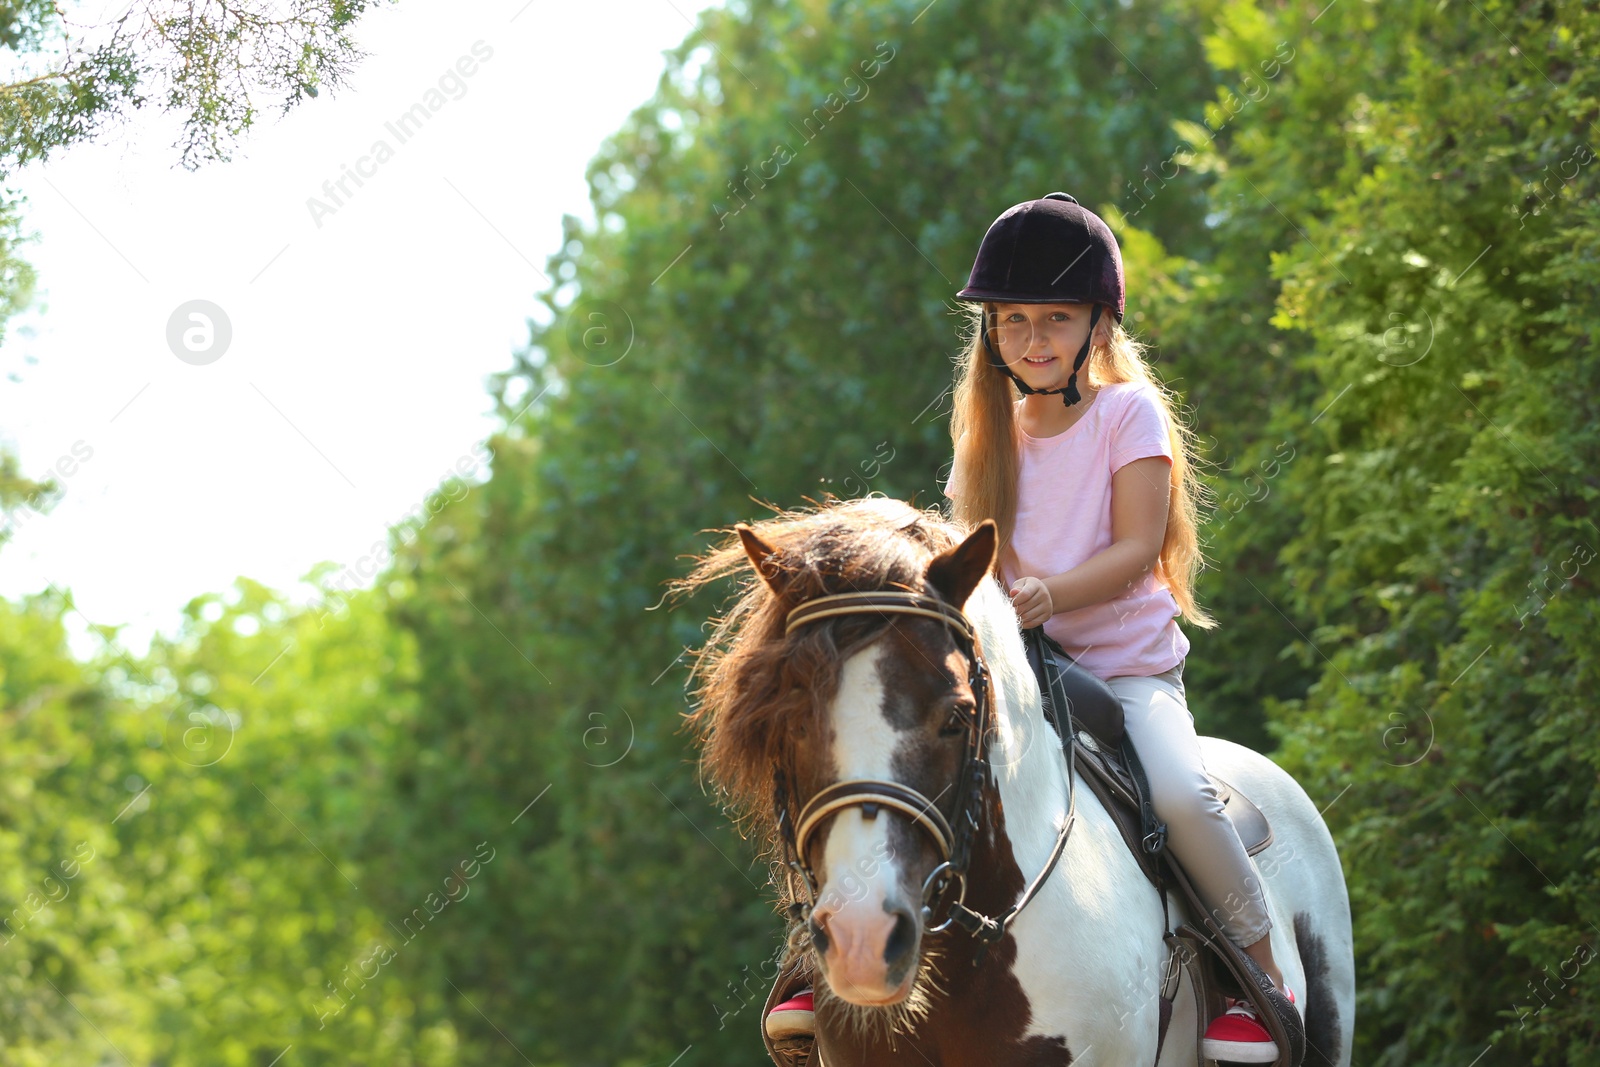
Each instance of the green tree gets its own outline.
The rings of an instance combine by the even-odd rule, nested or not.
[[[716,603],[657,603],[711,527],[829,492],[939,499],[955,328],[951,300],[986,224],[1003,205],[1062,187],[1109,217],[1126,251],[1132,322],[1212,443],[1212,560],[1201,593],[1224,625],[1194,638],[1192,688],[1201,725],[1274,751],[1326,809],[1351,881],[1361,976],[1357,1063],[1460,1065],[1485,1052],[1535,1064],[1590,1062],[1595,1053],[1600,744],[1593,726],[1596,451],[1594,75],[1582,60],[1600,17],[1580,3],[1289,7],[1238,0],[1043,10],[1011,0],[836,6],[755,1],[710,13],[668,60],[657,94],[603,148],[589,172],[597,225],[568,220],[541,326],[493,390],[505,418],[486,485],[442,487],[426,520],[394,530],[395,562],[371,590],[341,591],[319,570],[320,603],[302,608],[252,582],[190,603],[183,632],[138,659],[107,648],[82,664],[66,651],[61,594],[0,605],[0,913],[14,916],[0,951],[0,1058],[24,1064],[106,1060],[108,1042],[135,1062],[267,1064],[291,1043],[302,1063],[633,1063],[756,1055],[757,1012],[778,934],[754,843],[739,841],[698,781],[680,724],[684,654]],[[9,509],[49,492],[0,465],[0,499]],[[0,39],[21,43],[45,7],[12,5]],[[81,844],[92,850],[59,902],[44,891]],[[394,958],[354,980],[382,943]]]
[[[1326,804],[1350,877],[1361,967],[1358,1062],[1444,1065],[1492,1055],[1531,1064],[1592,1062],[1600,1041],[1595,986],[1583,964],[1597,952],[1597,749],[1593,706],[1595,481],[1596,194],[1592,147],[1597,86],[1583,52],[1599,28],[1592,6],[1487,2],[1464,7],[1335,5],[1322,12],[1241,4],[1212,57],[1227,68],[1252,50],[1245,27],[1263,25],[1301,50],[1277,106],[1251,109],[1218,155],[1214,213],[1239,247],[1262,232],[1254,217],[1278,214],[1295,229],[1270,248],[1278,327],[1295,335],[1293,387],[1272,405],[1263,441],[1293,440],[1300,451],[1257,511],[1281,575],[1271,596],[1300,631],[1284,642],[1320,675],[1305,697],[1277,702],[1271,715],[1285,764]],[[1364,63],[1353,67],[1338,42],[1360,39]]]
[[[0,180],[64,147],[106,135],[126,123],[135,111],[152,106],[178,118],[182,127],[176,144],[181,164],[192,170],[207,162],[228,160],[234,146],[267,107],[285,112],[302,101],[343,85],[353,63],[362,57],[352,37],[355,21],[382,0],[311,0],[137,4],[104,24],[78,23],[55,0],[0,0],[0,47],[9,55],[8,81],[0,89]],[[7,321],[30,301],[36,276],[17,249],[25,241],[23,200],[8,188],[0,188],[0,341]]]
[[[399,577],[415,587],[396,616],[418,638],[420,725],[397,773],[424,850],[442,854],[471,826],[510,823],[525,803],[544,797],[508,830],[514,854],[486,886],[496,917],[452,944],[445,967],[464,995],[455,1016],[477,1063],[520,1062],[498,1029],[531,1058],[574,1064],[663,1062],[694,1043],[696,1057],[757,1056],[756,1017],[780,931],[753,848],[731,834],[714,798],[701,794],[678,718],[684,709],[682,649],[697,642],[710,601],[650,611],[711,527],[809,496],[879,491],[935,503],[949,449],[946,411],[956,337],[951,297],[998,208],[1060,187],[1100,204],[1169,150],[1169,120],[1214,90],[1197,37],[1204,13],[1188,6],[1139,2],[1091,14],[1009,3],[865,5],[753,3],[703,14],[699,31],[672,53],[655,99],[635,113],[589,167],[596,227],[569,220],[543,327],[501,384],[507,430],[496,439],[493,478],[435,516],[404,555]],[[1200,241],[1204,184],[1176,187],[1141,213],[1132,255],[1163,262],[1162,244]]]
[[[6,171],[46,157],[53,150],[102,135],[150,103],[181,117],[180,161],[190,169],[212,160],[226,161],[234,143],[255,121],[264,103],[285,112],[303,100],[343,84],[352,63],[361,57],[351,36],[355,22],[381,0],[291,0],[289,4],[206,2],[138,5],[106,24],[76,24],[53,0],[13,0],[0,6],[0,46],[11,51],[21,74],[0,88],[0,112],[5,132],[0,144],[0,167]]]
[[[387,767],[413,712],[402,683],[415,669],[409,640],[389,626],[384,593],[368,591],[297,609],[257,584],[241,580],[233,597],[203,596],[188,604],[185,629],[138,660],[118,650],[112,631],[102,656],[78,664],[66,650],[63,620],[73,610],[67,597],[51,594],[0,606],[0,666],[6,740],[0,764],[0,1061],[22,1065],[128,1061],[180,1065],[264,1065],[293,1047],[296,1063],[453,1066],[458,1042],[438,990],[411,985],[400,961],[432,952],[446,935],[426,920],[405,940],[407,911],[382,910],[373,880],[389,857]],[[451,908],[474,907],[468,877]]]

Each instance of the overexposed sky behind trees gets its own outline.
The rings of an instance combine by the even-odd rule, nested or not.
[[[13,321],[0,352],[0,434],[32,478],[54,472],[65,493],[47,515],[22,511],[13,541],[0,551],[0,595],[15,597],[54,585],[76,595],[75,648],[90,650],[84,623],[127,624],[121,643],[138,653],[156,629],[171,631],[190,596],[225,589],[241,574],[287,591],[318,560],[351,565],[453,470],[465,466],[482,478],[478,445],[494,427],[484,383],[525,343],[547,256],[558,248],[562,213],[591,217],[583,171],[605,137],[654,92],[665,50],[683,41],[706,0],[495,0],[470,3],[406,0],[363,16],[355,35],[366,53],[343,91],[261,119],[228,162],[190,173],[176,166],[175,123],[151,113],[97,143],[69,149],[12,177],[38,239],[24,251],[40,272],[36,305]],[[225,350],[209,364],[180,360],[168,340],[194,327],[184,306],[198,300],[219,307],[232,331]],[[399,122],[420,103],[429,117]]]

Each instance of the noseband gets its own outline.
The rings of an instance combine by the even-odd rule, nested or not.
[[[817,899],[817,880],[806,858],[809,839],[829,819],[848,808],[860,808],[865,819],[873,820],[884,807],[904,814],[932,840],[942,860],[924,880],[921,897],[922,918],[929,932],[940,932],[956,924],[986,945],[997,943],[1022,909],[1030,902],[1059,861],[1075,818],[1075,781],[1069,783],[1068,813],[1047,864],[1013,907],[999,917],[987,917],[966,907],[967,877],[973,838],[981,823],[984,789],[992,783],[991,764],[986,760],[987,740],[995,718],[989,674],[969,619],[961,610],[935,597],[911,592],[881,591],[837,594],[815,598],[793,608],[786,617],[786,636],[802,625],[833,617],[857,614],[921,616],[941,622],[951,631],[967,660],[976,710],[963,715],[966,737],[961,764],[954,781],[931,800],[910,786],[889,780],[855,779],[837,782],[821,790],[802,807],[797,821],[790,821],[786,785],[782,769],[775,770],[775,808],[785,862],[805,888],[805,898],[790,905],[791,914],[798,922],[807,919]],[[936,800],[954,788],[953,826],[939,809]],[[940,911],[947,913],[937,925],[931,925]]]

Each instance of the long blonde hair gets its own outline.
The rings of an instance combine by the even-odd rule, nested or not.
[[[992,517],[1000,529],[1002,558],[1016,561],[1011,541],[1015,523],[1020,462],[1014,383],[991,363],[983,343],[983,331],[996,307],[992,303],[972,307],[965,353],[959,365],[951,427],[958,484],[951,508],[951,518],[970,526]],[[1202,629],[1214,628],[1217,621],[1194,600],[1194,581],[1205,562],[1198,540],[1198,517],[1201,506],[1210,504],[1208,488],[1193,474],[1195,451],[1193,430],[1177,417],[1177,397],[1152,375],[1143,358],[1144,347],[1107,314],[1101,324],[1110,324],[1108,344],[1094,344],[1079,377],[1093,387],[1125,382],[1147,383],[1155,389],[1166,415],[1173,458],[1168,524],[1154,573],[1172,593],[1185,620]]]

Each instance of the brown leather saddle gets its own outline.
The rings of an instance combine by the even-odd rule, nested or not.
[[[1143,847],[1145,833],[1141,818],[1141,807],[1145,799],[1136,775],[1120,748],[1112,749],[1085,727],[1079,727],[1073,740],[1077,747],[1076,760],[1084,781],[1098,796],[1152,883],[1160,887],[1160,860],[1176,864],[1175,859],[1165,852],[1154,855]],[[1254,856],[1272,844],[1273,834],[1268,818],[1247,795],[1214,773],[1209,773],[1223,801],[1225,813],[1230,817],[1248,855]]]
[[[1153,884],[1160,888],[1159,860],[1164,854],[1164,832],[1151,809],[1142,767],[1125,733],[1122,702],[1101,679],[1073,663],[1059,645],[1037,628],[1024,634],[1030,663],[1045,698],[1045,715],[1060,736],[1064,717],[1070,721],[1077,765],[1090,773],[1085,777],[1113,818]],[[1272,832],[1266,816],[1243,792],[1211,773],[1227,812],[1249,855],[1255,855],[1272,843]],[[1064,716],[1056,707],[1064,703],[1070,714]],[[1064,667],[1052,654],[1067,662]]]

